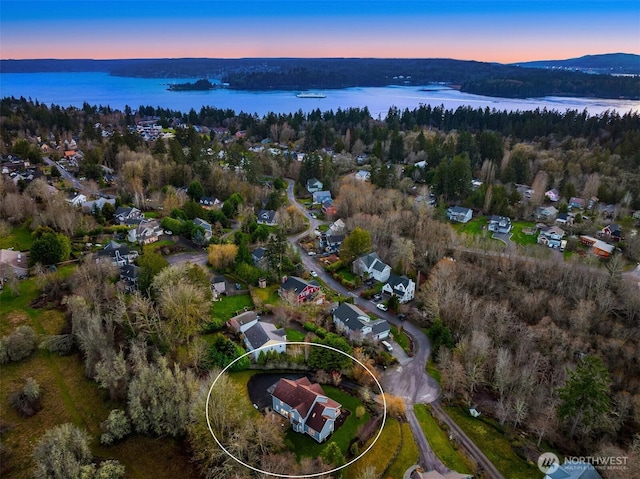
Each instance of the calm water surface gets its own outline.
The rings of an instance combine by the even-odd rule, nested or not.
[[[269,112],[288,113],[300,110],[307,112],[317,109],[324,111],[366,106],[374,117],[380,116],[384,118],[390,107],[415,109],[422,104],[436,106],[443,105],[448,109],[466,106],[512,111],[545,108],[562,112],[568,109],[586,110],[594,116],[608,110],[615,110],[622,114],[631,111],[640,111],[640,102],[625,100],[609,100],[578,98],[547,97],[538,99],[508,99],[487,97],[464,93],[439,86],[419,87],[397,86],[332,90],[313,90],[327,95],[322,99],[296,98],[296,92],[270,91],[251,92],[223,89],[207,91],[167,91],[168,83],[194,81],[198,79],[184,79],[176,80],[117,77],[102,73],[86,73],[56,73],[0,74],[0,97],[10,96],[30,98],[46,104],[81,107],[84,102],[94,105],[110,106],[115,109],[122,109],[127,105],[134,109],[142,105],[167,108],[187,112],[192,108],[197,111],[203,106],[232,109],[238,112],[256,113],[261,116]]]

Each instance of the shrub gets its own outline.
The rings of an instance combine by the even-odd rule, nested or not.
[[[29,326],[19,326],[13,333],[2,340],[8,361],[19,361],[31,355],[37,346],[38,336],[36,332]],[[3,359],[4,354],[0,354],[0,359]]]
[[[27,378],[23,390],[12,394],[10,398],[10,404],[19,414],[25,417],[30,417],[36,414],[41,409],[40,394],[40,389],[38,383],[32,378]]]
[[[67,423],[55,427],[45,432],[36,445],[33,452],[33,457],[35,465],[34,477],[38,478],[57,479],[76,478],[81,476],[87,466],[91,466],[92,455],[89,446],[89,439],[86,432],[71,424]]]
[[[131,425],[129,419],[124,410],[115,409],[110,412],[107,420],[106,420],[99,425],[103,431],[103,433],[100,438],[101,443],[105,445],[110,445],[119,440],[125,437],[131,433]]]

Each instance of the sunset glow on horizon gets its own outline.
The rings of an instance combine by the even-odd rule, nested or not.
[[[529,2],[465,0],[450,6],[424,1],[326,1],[319,4],[306,1],[250,1],[241,3],[195,0],[181,2],[157,1],[41,1],[1,0],[0,5],[0,55],[1,59],[80,58],[103,59],[143,58],[350,57],[400,58],[448,58],[506,63],[576,57],[591,54],[623,52],[640,54],[640,2],[631,1],[606,2],[595,0],[556,2],[537,0]]]

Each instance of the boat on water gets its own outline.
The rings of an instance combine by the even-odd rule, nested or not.
[[[315,98],[317,99],[322,98],[326,98],[326,95],[322,93],[305,92],[301,92],[296,95],[299,98]]]

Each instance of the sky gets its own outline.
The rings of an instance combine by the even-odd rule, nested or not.
[[[95,59],[207,57],[212,58],[289,57],[449,58],[507,63],[537,60],[573,58],[588,54],[624,52],[640,54],[640,0],[438,0],[314,0],[152,0],[91,0],[75,1],[53,0],[0,0],[0,59],[91,58]]]

